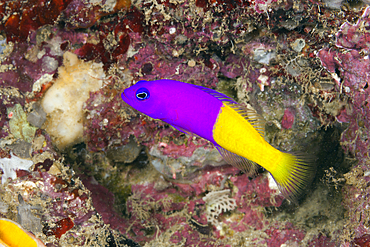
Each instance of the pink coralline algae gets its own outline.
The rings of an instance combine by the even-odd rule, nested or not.
[[[58,68],[62,63],[62,59],[63,53],[67,50],[70,43],[81,44],[85,41],[85,34],[77,34],[67,31],[61,31],[57,28],[50,29],[46,28],[43,34],[37,33],[31,33],[29,36],[29,44],[21,43],[7,43],[7,48],[2,56],[2,63],[3,69],[0,74],[0,84],[5,91],[11,88],[19,90],[22,97],[18,97],[17,101],[22,100],[22,106],[26,102],[37,101],[42,97],[46,90],[50,87],[55,76]],[[42,42],[38,42],[42,38],[46,39]]]
[[[347,96],[350,103],[349,107],[342,111],[344,121],[349,122],[349,126],[342,135],[342,141],[346,150],[352,153],[360,162],[359,166],[367,171],[366,161],[368,157],[369,138],[367,138],[369,127],[370,129],[369,121],[370,111],[368,101],[370,94],[368,84],[370,77],[369,71],[370,67],[370,62],[367,54],[369,50],[366,41],[370,37],[366,31],[366,25],[370,24],[369,14],[370,10],[368,7],[362,16],[354,26],[348,23],[343,24],[340,32],[336,35],[337,39],[336,46],[331,49],[324,49],[319,52],[318,56],[321,60],[323,64],[329,71],[337,76],[337,89],[343,95]]]
[[[112,210],[114,199],[113,195],[92,179],[85,179],[84,183],[92,192],[93,203],[98,212],[102,215],[104,221],[130,238],[143,245],[149,242],[160,245],[164,243],[205,246],[237,246],[229,240],[243,232],[251,237],[241,241],[248,246],[261,246],[265,245],[276,247],[286,244],[298,245],[305,238],[306,232],[289,223],[282,223],[274,222],[263,213],[263,208],[280,207],[284,199],[271,185],[267,176],[259,176],[253,179],[248,178],[245,174],[240,174],[236,168],[229,166],[208,167],[193,178],[192,183],[168,182],[159,176],[151,179],[155,181],[136,184],[131,187],[131,195],[127,200],[125,217],[121,216]],[[210,193],[212,188],[217,189],[229,189],[229,196],[236,201],[237,208],[231,211],[220,214],[216,220],[217,226],[210,224],[207,220],[207,204],[202,199],[203,195]],[[336,246],[336,242],[325,236],[321,236],[307,243],[307,246]]]
[[[282,127],[286,129],[290,129],[293,125],[294,121],[294,113],[289,109],[285,109],[282,121],[281,123]]]
[[[269,11],[270,5],[276,0],[262,0],[250,1],[252,0],[244,1],[237,1],[223,0],[219,1],[215,0],[197,0],[196,2],[196,6],[201,7],[206,11],[212,9],[212,7],[222,8],[225,11],[230,11],[236,8],[241,7],[251,7],[255,9],[258,13],[262,13],[268,11]]]
[[[150,80],[162,78],[170,78],[176,80],[181,80],[200,85],[204,85],[215,86],[217,82],[217,74],[220,69],[220,63],[211,58],[206,60],[197,58],[193,59],[188,59],[178,55],[173,55],[179,52],[179,47],[175,46],[170,49],[163,44],[158,43],[155,46],[150,44],[138,50],[133,57],[133,59],[127,59],[127,62],[122,64],[123,66],[127,66],[133,74],[134,78],[138,78],[146,80]],[[133,47],[137,46],[143,41],[136,36],[132,37],[134,42]],[[158,49],[164,51],[163,57],[157,55]],[[171,59],[166,58],[171,56]],[[185,48],[182,47],[180,50]]]
[[[349,126],[343,133],[341,139],[344,149],[358,160],[358,164],[350,173],[346,174],[347,184],[344,189],[345,193],[345,197],[344,204],[348,210],[349,223],[351,230],[349,230],[356,238],[353,242],[354,246],[367,246],[363,240],[370,232],[367,229],[369,216],[367,206],[367,198],[369,193],[369,189],[367,185],[369,180],[369,149],[370,141],[369,137],[370,121],[370,111],[369,104],[370,90],[368,85],[370,78],[369,44],[370,38],[368,31],[368,27],[370,23],[370,8],[366,8],[363,14],[355,24],[345,23],[341,26],[340,30],[336,35],[336,42],[334,47],[324,49],[318,52],[318,56],[327,70],[335,75],[337,79],[337,90],[341,93],[342,97],[347,97],[349,103],[338,118],[342,122],[348,122]],[[361,213],[361,217],[356,216]]]
[[[18,44],[14,46],[14,50],[7,58],[3,63],[5,65],[14,66],[15,70],[10,69],[0,74],[1,84],[4,87],[15,86],[22,92],[28,92],[32,91],[32,87],[33,83],[46,73],[52,74],[56,72],[57,67],[62,63],[60,57],[54,55],[50,57],[50,49],[46,46],[39,46],[35,44],[26,46],[23,44]],[[47,49],[49,53],[45,54],[45,50],[42,52],[46,55],[40,58],[37,55],[41,53],[42,49]],[[25,59],[25,55],[29,55],[28,59]]]
[[[72,0],[68,5],[64,11],[66,24],[67,28],[85,28],[89,27],[93,25],[104,16],[116,13],[116,12],[126,10],[132,5],[130,0],[106,1],[106,0],[98,2],[90,1],[84,1]]]
[[[205,211],[205,203],[201,198],[211,186],[222,187],[226,184],[230,184],[237,193],[231,193],[239,208],[230,215],[220,216],[219,221],[223,222],[225,229],[218,234],[227,235],[253,228],[261,230],[268,221],[260,211],[260,207],[278,206],[282,203],[283,197],[276,194],[276,190],[269,187],[268,178],[262,176],[250,181],[246,175],[240,175],[238,170],[230,166],[224,166],[219,168],[209,167],[200,173],[198,177],[193,178],[193,184],[184,184],[175,182],[167,183],[162,179],[153,183],[132,185],[132,194],[129,198],[126,206],[128,218],[119,218],[114,212],[108,213],[113,201],[112,194],[104,192],[104,188],[87,180],[83,183],[93,192],[93,201],[96,208],[101,214],[105,223],[110,224],[114,229],[118,229],[124,234],[136,241],[143,243],[155,239],[156,234],[163,234],[168,235],[168,241],[175,244],[182,242],[187,245],[198,244],[202,246],[217,246],[215,238],[209,235],[213,227],[207,223]],[[229,220],[238,218],[238,222],[225,223]],[[177,229],[177,233],[171,233],[170,229]],[[271,232],[267,234],[272,236],[279,233]],[[275,199],[271,202],[271,194],[275,195]],[[281,243],[285,242],[288,238],[282,238]],[[164,183],[165,187],[159,188]],[[300,238],[305,235],[302,232]]]

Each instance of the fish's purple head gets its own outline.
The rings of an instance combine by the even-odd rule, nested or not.
[[[124,90],[125,91],[121,94],[122,100],[135,109],[153,118],[158,119],[162,119],[163,117],[165,107],[163,98],[165,95],[165,90],[164,85],[155,81],[142,81],[137,82],[136,84]]]

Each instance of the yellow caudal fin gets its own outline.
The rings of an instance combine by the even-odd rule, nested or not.
[[[316,169],[313,160],[304,155],[297,153],[282,153],[282,157],[279,163],[271,174],[275,180],[281,193],[282,193],[284,197],[291,201],[296,203],[305,190],[312,181],[314,177]]]

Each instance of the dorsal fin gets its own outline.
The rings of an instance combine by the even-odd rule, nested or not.
[[[212,89],[211,89],[196,85],[193,85],[197,88],[213,96],[223,102],[227,105],[233,109],[247,120],[262,137],[264,137],[265,133],[265,121],[255,110],[251,109],[248,108],[236,102],[236,101],[229,97]]]
[[[223,102],[229,102],[234,104],[238,104],[233,99],[226,95],[216,91],[212,89],[211,89],[196,85],[193,86],[213,96]]]
[[[265,133],[265,121],[254,109],[250,109],[241,105],[237,103],[235,103],[225,102],[225,106],[226,105],[233,109],[251,124],[256,131],[263,137],[264,137]]]

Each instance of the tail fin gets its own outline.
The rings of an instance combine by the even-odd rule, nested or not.
[[[291,201],[296,203],[307,187],[312,181],[315,175],[316,169],[314,162],[314,160],[309,158],[305,155],[297,153],[283,153],[282,158],[276,169],[271,173],[277,184],[280,191],[284,197]]]

